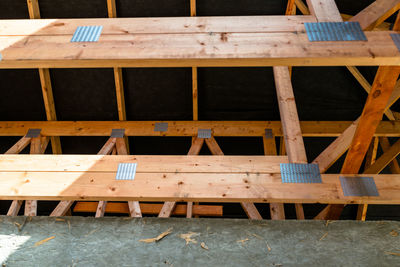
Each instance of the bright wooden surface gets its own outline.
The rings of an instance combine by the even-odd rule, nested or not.
[[[211,128],[213,136],[234,136],[261,137],[265,135],[265,128],[271,128],[275,136],[283,136],[281,121],[164,121],[168,123],[168,130],[165,132],[154,132],[155,121],[47,121],[3,121],[0,125],[0,136],[23,136],[31,129],[40,128],[42,135],[49,136],[110,136],[112,129],[125,129],[125,136],[197,136],[198,129],[202,129]],[[341,135],[353,122],[347,121],[300,121],[301,131],[304,137],[336,137]],[[375,136],[400,137],[400,121],[384,121],[379,123]]]

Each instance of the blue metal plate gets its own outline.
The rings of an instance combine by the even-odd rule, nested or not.
[[[104,26],[78,26],[71,40],[71,42],[96,42],[98,41],[102,31],[103,27]]]
[[[168,123],[164,122],[158,122],[156,123],[155,124],[154,131],[164,132],[168,131]]]
[[[375,183],[373,177],[352,177],[340,176],[340,180],[344,196],[379,196],[379,192],[378,191]]]
[[[211,135],[212,137],[211,129],[198,129],[198,138],[211,138]]]
[[[319,166],[318,164],[308,164],[286,163],[281,163],[280,166],[281,174],[281,178],[283,183],[322,183]]]
[[[118,166],[118,168],[116,176],[116,180],[134,180],[136,172],[137,163],[120,163]]]
[[[400,51],[400,34],[396,33],[394,33],[390,34],[390,35],[392,39],[399,51]]]
[[[358,22],[320,22],[318,23],[304,23],[309,40],[313,42],[316,41],[368,41]]]

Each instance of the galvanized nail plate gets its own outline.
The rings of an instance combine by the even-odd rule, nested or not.
[[[155,122],[154,131],[164,132],[168,131],[168,123],[164,122],[157,122],[156,124]]]
[[[198,138],[211,138],[211,129],[198,129]]]
[[[400,51],[400,34],[396,33],[391,33],[390,35],[392,39],[399,51]]]
[[[116,176],[116,180],[134,180],[136,172],[137,164],[138,163],[120,163],[118,166],[118,168]]]
[[[96,42],[98,41],[102,31],[103,27],[104,26],[78,26],[71,40],[71,42]]]
[[[281,178],[283,183],[322,183],[321,175],[318,164],[309,164],[287,163],[281,163],[280,166],[281,174]]]
[[[269,139],[273,138],[273,134],[272,129],[268,128],[266,129],[265,130],[265,136],[268,140]]]
[[[32,138],[36,138],[40,136],[41,130],[42,129],[29,129],[25,137]]]
[[[125,134],[125,129],[112,129],[111,137],[114,138],[123,138]]]
[[[375,183],[373,177],[353,177],[339,176],[344,196],[379,196],[379,192],[378,191]]]
[[[310,42],[321,41],[368,41],[358,22],[319,22],[317,23],[304,23],[308,37]]]

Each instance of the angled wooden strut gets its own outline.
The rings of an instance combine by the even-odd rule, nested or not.
[[[279,107],[284,135],[285,145],[288,157],[291,163],[307,163],[307,158],[298,115],[295,100],[288,67],[274,67],[273,69],[276,87]],[[304,215],[303,206],[300,204],[296,204],[296,214],[298,219],[305,219]]]
[[[8,150],[5,154],[18,154],[25,148],[30,144],[30,154],[43,154],[46,149],[47,145],[49,141],[49,138],[43,137],[39,134],[39,136],[34,138],[25,136],[20,139],[15,145]],[[26,200],[25,207],[24,216],[36,216],[37,212],[37,200]],[[17,216],[22,205],[23,201],[21,200],[14,200],[11,205],[7,213],[8,216]]]
[[[170,217],[174,210],[176,206],[176,202],[172,202],[169,201],[165,202],[158,216],[162,218],[166,218]],[[188,153],[188,155],[199,155],[201,149],[204,143],[204,139],[200,138],[194,137],[192,141],[192,144]],[[193,202],[188,202],[187,205],[187,211],[186,215],[187,219],[192,217]]]
[[[345,174],[358,173],[363,160],[379,122],[382,118],[385,108],[390,101],[390,97],[395,87],[399,73],[399,69],[396,67],[380,67],[375,78],[373,86],[366,103],[362,114],[357,123],[353,129],[355,131],[344,164],[342,168],[341,173]],[[318,219],[338,219],[345,205],[328,205],[320,214],[315,217]]]
[[[123,137],[110,137],[98,153],[98,155],[108,155],[114,153],[120,155],[128,155],[127,148],[125,141],[125,136]],[[61,201],[53,211],[50,216],[61,216],[65,215],[75,201]],[[130,217],[142,217],[142,216],[139,204],[137,201],[128,201],[128,205],[129,209]],[[99,201],[96,211],[95,217],[103,217],[107,206],[107,201]]]
[[[203,139],[205,138],[197,138],[197,137],[193,139],[192,145],[189,151],[188,155],[198,155],[205,140],[205,142],[213,155],[218,155],[222,156],[224,154],[216,141],[214,137]],[[253,203],[246,203],[242,202],[241,204],[247,215],[251,219],[262,219],[262,217]],[[158,217],[170,217],[176,205],[176,202],[165,202],[161,211]],[[193,203],[187,205],[188,208],[187,217],[191,216],[192,212],[191,210],[193,205]]]

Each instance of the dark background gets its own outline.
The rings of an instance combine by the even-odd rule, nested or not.
[[[198,73],[199,103],[199,120],[280,120],[273,77],[272,68],[199,68]],[[130,68],[123,70],[127,120],[192,120],[191,68]],[[293,83],[300,120],[344,120],[353,121],[361,114],[367,95],[363,89],[345,67],[295,67],[293,71]],[[113,71],[109,69],[51,69],[51,77],[58,120],[118,120]],[[46,120],[38,71],[34,68],[24,70],[0,70],[0,121],[15,120]],[[280,15],[285,14],[286,0],[197,0],[197,16]],[[190,16],[190,0],[116,0],[118,17],[135,17]],[[107,17],[106,0],[39,0],[42,18],[96,18]],[[132,154],[186,154],[190,146],[190,138],[178,137],[131,137],[129,141]],[[216,138],[226,155],[263,155],[262,138],[233,138]],[[61,137],[63,154],[96,154],[106,140],[106,137]],[[1,0],[0,5],[0,19],[25,19],[29,18],[26,0]],[[391,219],[400,220],[400,206],[380,206],[370,206],[367,219]],[[334,138],[304,138],[309,161],[313,160]],[[355,14],[370,4],[374,0],[362,0],[358,1],[336,0],[340,13]],[[224,213],[229,217],[245,217],[239,204],[225,204]],[[0,137],[0,153],[4,153],[19,138],[13,137]],[[371,84],[376,71],[376,67],[364,67],[360,69]],[[310,218],[317,214],[322,205],[305,205],[306,216]],[[54,202],[41,202],[39,206],[39,214],[48,214],[54,206]],[[348,205],[342,217],[346,219],[355,219],[356,207]],[[293,205],[287,205],[286,212],[288,218],[295,218]],[[258,205],[264,217],[268,218],[268,204]],[[334,173],[339,172],[343,158],[328,171]],[[1,202],[0,207],[0,214],[4,214],[8,207],[8,202]],[[400,103],[396,103],[391,110],[400,111]],[[204,148],[201,154],[209,154],[208,148]],[[51,153],[50,147],[46,153]]]

